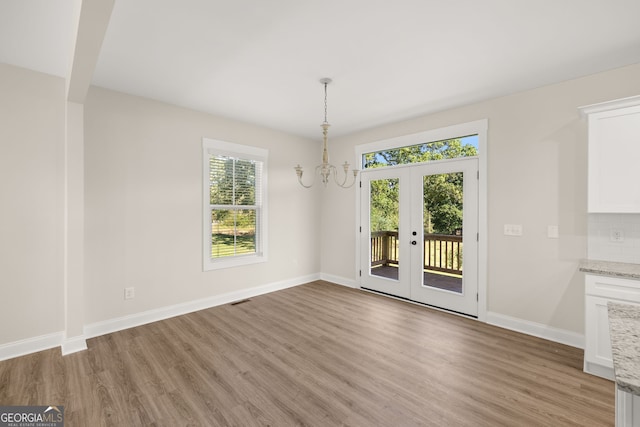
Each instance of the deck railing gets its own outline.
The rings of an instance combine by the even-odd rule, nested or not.
[[[424,233],[424,269],[428,270],[445,272],[455,274],[462,274],[462,265],[463,251],[462,236],[458,235],[428,234]],[[399,261],[398,252],[398,233],[391,231],[380,231],[371,233],[371,266],[388,265],[398,265]]]
[[[398,233],[390,231],[371,232],[371,266],[398,264]]]

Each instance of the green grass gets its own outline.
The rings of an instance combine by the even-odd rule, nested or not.
[[[255,234],[251,233],[238,234],[238,235],[223,233],[212,233],[211,257],[216,258],[236,255],[251,254],[256,252],[255,238]]]

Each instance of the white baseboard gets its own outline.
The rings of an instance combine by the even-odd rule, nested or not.
[[[583,367],[584,372],[597,376],[613,381],[615,381],[615,375],[614,368],[607,367],[585,361]]]
[[[90,338],[130,328],[205,309],[264,294],[293,287],[320,279],[320,273],[310,275],[264,285],[188,302],[156,309],[108,320],[87,325],[84,328],[84,337]]]
[[[357,281],[339,276],[331,275],[330,274],[320,273],[320,279],[326,281],[352,288],[359,288],[359,285]]]
[[[512,317],[493,312],[487,312],[486,323],[545,339],[578,348],[584,348],[584,335],[569,331],[552,327],[542,324]]]
[[[358,281],[328,274],[319,273],[273,283],[179,304],[86,325],[82,336],[65,339],[63,331],[0,345],[0,361],[60,346],[63,355],[69,354],[87,349],[86,339],[197,311],[272,292],[289,288],[317,280],[323,280],[352,288],[359,288]],[[492,312],[487,312],[486,322],[493,325],[579,348],[584,348],[584,335]]]
[[[86,338],[83,334],[83,336],[78,336],[64,339],[61,345],[61,351],[63,356],[77,352],[87,350]]]
[[[0,361],[33,353],[57,347],[62,344],[64,337],[63,332],[56,332],[54,333],[35,337],[0,345]]]
[[[106,334],[200,310],[296,286],[321,279],[318,273],[272,283],[238,291],[157,309],[96,323],[85,325],[83,335],[65,339],[63,331],[0,345],[0,361],[33,353],[61,346],[62,355],[66,355],[87,349],[86,339]]]

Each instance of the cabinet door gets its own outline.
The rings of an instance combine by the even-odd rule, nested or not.
[[[589,295],[585,296],[586,306],[585,314],[586,316],[585,331],[585,368],[587,363],[594,364],[613,369],[613,364],[610,339],[607,305],[608,299]]]
[[[636,213],[640,212],[640,193],[636,187],[640,179],[640,168],[638,168],[638,159],[640,155],[640,105],[595,113],[589,115],[588,180],[588,210],[595,213],[600,212]]]
[[[614,277],[585,274],[585,342],[584,371],[604,378],[613,379],[614,375],[610,339],[607,302],[612,301],[636,305],[640,304],[640,281]]]
[[[635,395],[622,391],[616,387],[616,394],[615,399],[616,403],[615,426],[618,427],[631,427],[640,425],[640,396]]]

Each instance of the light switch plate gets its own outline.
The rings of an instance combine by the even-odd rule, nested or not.
[[[505,224],[504,227],[504,235],[513,236],[522,236],[523,231],[522,230],[522,225],[518,224]]]

